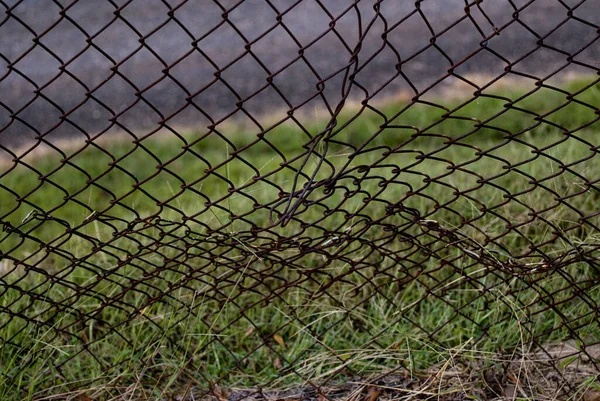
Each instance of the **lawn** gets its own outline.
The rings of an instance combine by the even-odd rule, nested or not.
[[[483,91],[483,96],[408,103],[397,102],[343,112],[325,139],[313,141],[315,150],[310,155],[303,146],[329,123],[316,117],[300,126],[292,119],[266,127],[259,141],[257,130],[226,123],[213,129],[64,148],[64,154],[54,151],[27,163],[6,163],[0,178],[0,220],[4,228],[0,238],[0,398],[10,400],[80,392],[93,400],[147,396],[149,400],[184,393],[188,387],[208,388],[215,383],[228,388],[284,388],[305,383],[335,383],[397,369],[417,374],[431,368],[477,360],[481,369],[499,365],[498,356],[571,341],[581,350],[600,339],[597,311],[600,295],[598,280],[600,146],[600,83],[585,78],[564,84],[560,89],[542,85],[531,90],[511,88]],[[298,204],[286,195],[300,191],[310,179],[321,184]],[[294,217],[281,226],[273,225],[290,206],[296,206]],[[591,383],[589,376],[575,382]]]

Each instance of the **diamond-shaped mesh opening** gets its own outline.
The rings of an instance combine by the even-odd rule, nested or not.
[[[277,23],[276,18],[277,14],[267,2],[257,1],[245,1],[237,4],[228,14],[228,20],[248,41],[252,42],[266,31],[267,28],[273,26]],[[256,19],[250,20],[246,17],[250,14],[256,15]]]
[[[323,27],[327,27],[331,19],[323,9],[319,2],[315,1],[305,1],[294,4],[288,4],[277,6],[281,14],[282,12],[282,21],[294,37],[305,47],[319,38],[324,33],[325,29],[318,32],[306,29],[300,22],[309,18],[317,25]]]
[[[120,18],[112,18],[101,30],[94,35],[92,41],[95,46],[103,51],[109,57],[117,62],[123,61],[128,56],[136,49],[141,46],[139,40],[140,36],[133,30]],[[118,40],[120,44],[117,48],[106,44]]]
[[[36,2],[31,3],[27,2],[14,2],[3,3],[3,7],[6,9],[6,13],[19,19],[22,25],[39,34],[53,26],[60,18],[59,14],[60,8],[57,4],[52,4],[48,7]]]
[[[164,63],[171,64],[179,59],[183,54],[192,49],[191,42],[194,38],[179,25],[174,20],[170,19],[153,27],[152,32],[144,40],[145,44],[157,54]],[[168,37],[168,42],[163,39]]]
[[[60,66],[60,62],[54,54],[38,45],[30,47],[21,57],[20,56],[18,61],[13,64],[14,68],[24,75],[29,77],[34,82],[41,86],[42,85],[58,74],[58,67]]]
[[[173,17],[193,35],[197,39],[204,37],[218,25],[222,23],[222,17],[223,11],[218,2],[210,1],[201,4],[194,2],[186,1],[188,2],[174,2],[177,4],[171,4],[174,10]],[[165,9],[165,17],[167,11]]]
[[[119,12],[119,16],[129,25],[142,36],[146,37],[159,26],[166,22],[168,18],[167,13],[168,9],[162,1],[158,0],[150,0],[145,7],[133,7],[129,4],[124,5]]]
[[[8,112],[9,109],[15,112],[24,106],[35,96],[33,92],[36,88],[32,83],[28,81],[15,71],[6,71],[6,74],[1,77],[0,84],[0,88],[3,93],[10,94],[17,92],[20,96],[14,96],[7,95],[2,101],[4,111]],[[8,121],[4,120],[2,121],[6,123]]]
[[[460,22],[449,29],[444,31],[439,37],[437,37],[435,42],[450,59],[455,64],[470,56],[474,50],[477,50],[477,40],[483,41],[484,38],[480,31],[481,29],[478,25],[474,24],[472,20],[468,19],[465,19]],[[454,41],[451,45],[447,42]]]
[[[114,13],[115,9],[114,2],[112,4],[109,2],[95,3],[91,0],[81,0],[70,4],[65,14],[66,18],[69,19],[72,24],[76,24],[78,27],[89,35],[94,36],[101,31],[114,20],[117,18]],[[94,13],[89,13],[89,7],[94,6]]]
[[[2,58],[11,61],[15,60],[34,44],[30,41],[34,38],[35,34],[29,30],[21,23],[14,18],[9,17],[2,20],[0,27],[0,32],[2,39],[0,39],[3,49]]]
[[[568,9],[560,2],[549,0],[544,0],[542,1],[538,1],[528,4],[523,4],[519,9],[518,20],[528,27],[528,30],[535,33],[540,36],[545,36],[554,28],[561,25],[566,20]],[[550,24],[549,24],[548,28],[544,28],[536,26],[535,22],[541,18],[540,12],[545,9],[552,9],[554,12],[548,16]]]
[[[293,61],[299,57],[298,50],[302,45],[296,42],[293,37],[288,34],[283,26],[278,25],[252,44],[252,52],[265,66],[269,70],[273,73],[278,72],[286,67]],[[277,42],[279,51],[277,56],[274,58],[270,51],[271,42]]]
[[[350,57],[351,52],[351,48],[345,43],[331,30],[321,37],[307,45],[303,52],[304,58],[308,64],[310,64],[316,72],[322,79],[326,79],[346,66]]]
[[[78,54],[86,45],[86,36],[81,30],[66,19],[63,19],[51,28],[52,29],[40,37],[40,44],[52,50],[52,51],[57,57],[64,61],[70,60]],[[60,46],[61,42],[66,40],[70,42],[70,46],[67,48]]]
[[[422,79],[419,86],[412,85],[413,92],[418,93],[422,92],[429,87],[441,81],[447,73],[452,65],[450,61],[439,49],[434,46],[429,46],[422,51],[416,54],[414,58],[406,59],[402,62],[401,67],[403,73],[410,82],[414,81],[417,76],[422,76],[427,78]]]
[[[529,26],[523,25],[519,18],[520,14],[519,13],[515,18],[506,24],[499,35],[493,37],[489,42],[490,48],[509,60],[510,62],[514,62],[525,55],[537,48],[536,44],[539,37],[526,28]],[[512,51],[511,45],[503,40],[500,40],[500,35],[504,35],[518,38],[520,44],[518,48]],[[511,57],[506,56],[511,55]]]
[[[583,47],[582,44],[591,43],[597,36],[597,31],[594,27],[572,18],[571,18],[563,24],[544,39],[544,44],[560,51],[567,53],[574,53],[578,51]],[[570,31],[572,32],[574,29],[578,29],[580,33],[586,40],[582,42],[573,41],[568,33]],[[577,25],[576,28],[572,25]]]
[[[149,50],[143,46],[142,48],[136,51],[132,56],[127,58],[119,67],[120,71],[127,79],[133,85],[140,90],[145,88],[162,77],[164,75],[162,71],[165,67],[164,63]]]
[[[234,92],[242,101],[246,99],[268,85],[268,83],[266,79],[268,75],[263,66],[260,65],[251,55],[247,54],[237,60],[233,65],[222,72],[221,77],[228,85],[233,93]],[[242,72],[262,78],[257,80],[255,83],[250,83],[242,77]]]
[[[244,53],[246,43],[245,43],[243,39],[230,25],[224,21],[215,26],[216,29],[212,30],[208,34],[203,36],[197,43],[197,47],[203,51],[210,60],[217,65],[222,68],[229,65]],[[218,46],[223,37],[228,39],[228,46],[225,48],[219,48]]]

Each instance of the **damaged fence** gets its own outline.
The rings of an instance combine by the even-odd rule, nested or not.
[[[248,400],[420,399],[598,397],[600,366],[600,186],[600,46],[600,3],[596,0],[417,1],[413,2],[308,0],[164,1],[14,1],[0,0],[0,264],[0,392],[2,399],[191,399]]]

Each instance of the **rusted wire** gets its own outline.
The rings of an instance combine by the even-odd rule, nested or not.
[[[24,394],[33,390],[20,382],[34,366],[43,366],[43,380],[35,384],[38,397],[121,382],[125,389],[134,381],[125,372],[132,359],[162,386],[161,375],[176,363],[177,380],[193,371],[196,394],[228,398],[218,389],[244,382],[237,399],[268,398],[261,390],[301,382],[309,397],[335,398],[330,386],[356,389],[366,379],[389,390],[391,377],[418,392],[402,372],[440,366],[427,352],[448,352],[473,372],[503,365],[505,379],[514,361],[531,357],[548,368],[563,394],[579,394],[583,379],[573,379],[573,356],[586,378],[599,374],[598,334],[599,217],[597,176],[599,103],[589,94],[598,93],[600,26],[597,1],[417,1],[412,4],[388,1],[264,0],[216,1],[14,1],[0,0],[0,62],[5,68],[0,77],[0,224],[0,344],[2,359],[17,361],[4,380]],[[413,333],[421,363],[392,359],[400,333]],[[76,377],[74,365],[96,363],[110,379]],[[144,349],[136,349],[137,326],[161,334]],[[456,356],[467,345],[472,350],[486,349],[486,362]],[[519,328],[518,341],[500,346],[503,327]],[[106,343],[117,343],[135,356],[106,355]],[[426,322],[434,307],[442,311],[435,326]],[[468,325],[471,336],[452,338],[453,324],[458,332]],[[479,396],[503,395],[490,384]],[[168,360],[161,347],[170,348],[179,361]],[[192,323],[205,337],[184,332]],[[376,307],[387,321],[373,322]],[[329,357],[316,375],[317,358]],[[336,350],[328,335],[343,339]],[[367,351],[379,355],[361,365]],[[558,354],[548,344],[561,344]]]

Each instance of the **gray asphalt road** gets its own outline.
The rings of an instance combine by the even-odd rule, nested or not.
[[[598,68],[599,53],[600,0],[535,0],[516,15],[514,11],[530,2],[522,0],[488,0],[470,8],[472,16],[466,17],[465,0],[383,1],[377,14],[372,0],[359,1],[358,6],[345,12],[354,1],[345,0],[304,0],[299,2],[288,0],[256,0],[234,1],[190,0],[178,7],[179,1],[132,0],[115,15],[116,7],[128,3],[122,0],[79,0],[61,14],[59,6],[50,0],[0,1],[0,10],[8,10],[0,26],[0,145],[14,147],[31,140],[39,133],[51,132],[48,138],[69,137],[84,139],[83,132],[95,133],[112,126],[110,120],[115,112],[120,128],[140,133],[157,126],[157,122],[171,116],[167,123],[176,127],[200,127],[234,112],[239,106],[257,116],[302,105],[317,94],[322,83],[327,101],[332,105],[339,101],[343,74],[334,74],[348,64],[351,55],[348,49],[355,49],[364,35],[356,63],[363,68],[356,74],[352,97],[360,98],[384,88],[377,96],[384,97],[402,90],[423,90],[444,76],[449,68],[480,48],[483,37],[510,23],[499,35],[488,41],[485,49],[456,68],[454,74],[482,73],[501,74],[508,62],[515,63],[512,70],[540,75],[564,65],[568,55],[590,45],[573,59]],[[550,34],[543,42],[545,46],[524,59],[519,59],[537,47],[538,38]],[[317,98],[303,107],[324,107],[322,99]],[[563,73],[586,68],[570,65]],[[335,23],[335,31],[329,29],[332,19],[342,15]],[[435,88],[450,84],[454,78],[448,78]],[[432,31],[441,36],[431,45]],[[59,117],[75,108],[65,121]],[[171,19],[166,2],[174,8]],[[247,97],[266,86],[264,90],[252,98]],[[568,8],[577,5],[570,19]],[[233,118],[243,119],[243,113],[238,111]],[[396,76],[399,63],[404,76]],[[72,1],[59,0],[65,8]],[[195,49],[191,42],[199,38]]]

